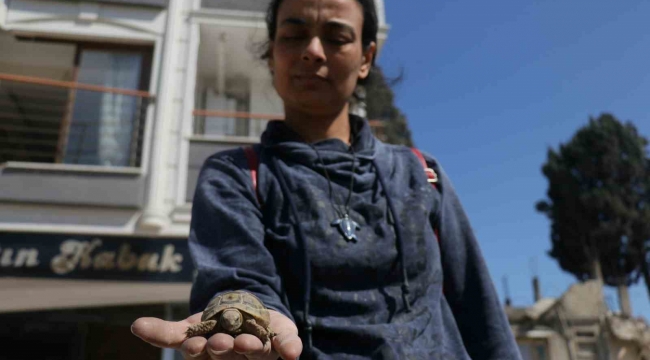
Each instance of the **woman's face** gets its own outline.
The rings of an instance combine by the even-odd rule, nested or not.
[[[376,46],[374,42],[364,50],[362,44],[363,12],[362,6],[355,0],[284,0],[278,9],[276,36],[271,42],[269,65],[273,73],[274,85],[287,110],[293,109],[314,114],[325,114],[338,111],[347,104],[355,88],[359,78],[364,78],[369,74]]]

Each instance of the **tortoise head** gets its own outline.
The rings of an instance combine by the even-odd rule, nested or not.
[[[243,317],[240,311],[234,308],[230,308],[223,311],[221,315],[220,322],[221,327],[226,331],[233,332],[240,328],[243,322]]]

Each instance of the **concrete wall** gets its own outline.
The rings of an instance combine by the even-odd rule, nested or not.
[[[563,296],[561,300],[561,306],[567,314],[571,314],[571,318],[598,318],[601,314],[605,313],[607,309],[603,298],[602,287],[603,286],[594,281],[590,281],[583,283],[577,283],[571,286],[567,292]]]
[[[14,167],[5,167],[0,176],[0,201],[48,204],[105,206],[110,207],[128,207],[137,208],[143,206],[144,181],[138,172],[96,172],[88,167],[83,167],[83,171],[74,171],[71,167],[63,172],[57,169]]]
[[[147,6],[158,7],[165,7],[167,4],[167,0],[85,0],[89,2],[105,3],[109,3],[129,5]]]
[[[612,339],[610,343],[609,350],[609,355],[608,359],[617,360],[636,360],[640,359],[640,349],[636,346],[632,344],[617,340]]]
[[[6,20],[7,8],[7,1],[9,0],[0,0],[0,29],[4,28]]]
[[[53,37],[59,37],[79,39],[83,38],[104,41],[118,40],[123,42],[138,43],[151,43],[164,33],[165,19],[166,12],[159,8],[127,6],[120,6],[112,4],[62,1],[12,0],[8,5],[5,28],[20,34]]]
[[[204,8],[213,8],[231,10],[249,11],[262,12],[266,10],[270,1],[266,0],[202,0],[201,6]]]
[[[549,360],[557,360],[570,359],[569,352],[569,348],[567,342],[559,333],[555,333],[548,338],[548,346]]]
[[[208,8],[230,10],[246,11],[261,12],[265,12],[270,2],[269,0],[202,0],[201,7],[204,8]],[[378,19],[381,26],[385,26],[386,24],[384,1],[382,0],[375,0],[375,7],[376,5]]]
[[[18,41],[10,32],[0,32],[0,47],[3,51],[0,52],[0,72],[18,75],[32,76],[64,81],[71,81],[72,77],[76,48],[75,44],[65,43],[52,43],[40,42]]]

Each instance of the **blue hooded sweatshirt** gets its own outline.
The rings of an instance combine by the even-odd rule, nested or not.
[[[202,311],[213,297],[224,291],[245,290],[257,295],[266,306],[285,314],[297,324],[304,347],[302,359],[406,359],[501,360],[520,359],[518,349],[465,213],[447,176],[434,159],[425,155],[428,164],[439,176],[438,190],[431,186],[417,157],[407,147],[385,144],[375,138],[365,120],[351,115],[352,146],[334,138],[308,145],[281,121],[270,121],[258,146],[259,162],[256,192],[244,152],[240,149],[224,151],[209,157],[203,165],[194,197],[189,245],[197,272],[191,293],[190,308],[193,313]],[[331,222],[340,217],[349,196],[349,217],[359,225],[356,242],[347,240]],[[351,176],[354,180],[350,195]]]

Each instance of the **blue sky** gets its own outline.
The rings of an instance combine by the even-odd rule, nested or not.
[[[650,29],[648,25],[650,1],[642,0],[613,1],[609,0],[542,1],[500,0],[487,1],[469,0],[386,0],[387,19],[391,27],[388,40],[379,58],[379,63],[389,75],[397,75],[400,68],[405,70],[405,80],[395,88],[397,106],[407,115],[416,145],[437,157],[452,179],[479,239],[496,287],[503,300],[502,277],[507,274],[512,301],[519,306],[532,304],[531,277],[534,271],[540,275],[543,296],[558,296],[575,281],[545,254],[550,249],[549,221],[534,209],[535,202],[545,197],[547,183],[540,170],[548,149],[568,140],[578,128],[603,112],[610,112],[621,120],[633,122],[644,136],[650,137]],[[650,318],[650,301],[644,284],[640,282],[630,289],[634,314]],[[607,290],[606,295],[614,306],[618,304],[615,291]]]

